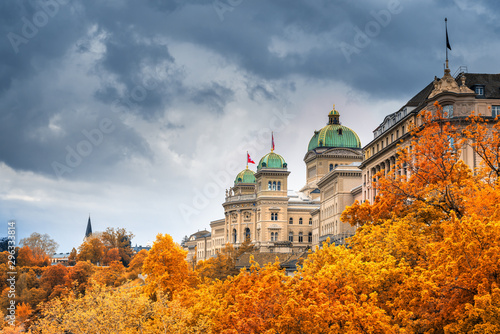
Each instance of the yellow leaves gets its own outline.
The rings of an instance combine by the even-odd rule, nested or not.
[[[145,296],[141,295],[138,289],[126,288],[116,290],[99,286],[95,286],[87,291],[87,293],[79,298],[72,294],[60,299],[54,299],[42,307],[42,318],[30,327],[29,333],[65,333],[65,332],[94,334],[121,333],[147,333],[147,322],[152,311],[151,303]]]
[[[167,235],[158,234],[157,238],[144,261],[143,268],[143,273],[147,275],[145,291],[150,295],[154,294],[158,291],[162,291],[172,297],[175,292],[196,284],[196,274],[190,270],[188,264],[185,259],[187,252],[181,249],[179,245],[175,244],[171,236]]]

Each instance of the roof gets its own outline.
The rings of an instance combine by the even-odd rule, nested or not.
[[[361,142],[357,134],[351,129],[340,124],[339,119],[340,115],[338,111],[334,109],[329,114],[329,123],[319,131],[315,131],[313,136],[310,141],[308,147],[308,151],[313,150],[319,147],[326,147],[357,148],[361,148]]]
[[[242,183],[256,183],[255,174],[254,176],[255,173],[247,167],[247,168],[240,172],[236,177],[234,182],[235,184]]]
[[[256,170],[260,170],[262,168],[286,168],[287,166],[286,162],[282,156],[276,153],[272,152],[270,152],[260,159],[259,163]]]
[[[457,83],[463,74],[466,78],[465,85],[470,88],[476,85],[481,85],[485,86],[484,94],[484,98],[496,98],[496,99],[500,98],[500,74],[495,74],[473,73],[461,73],[456,77]]]
[[[189,239],[191,239],[193,236],[196,239],[203,237],[208,237],[212,234],[209,231],[205,230],[201,231],[199,231],[190,235]]]

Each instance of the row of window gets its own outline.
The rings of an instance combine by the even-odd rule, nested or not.
[[[299,232],[298,237],[298,242],[303,242],[303,232]],[[289,232],[289,241],[292,242],[294,241],[294,234],[293,232]],[[308,235],[308,242],[312,242],[312,232],[309,232]]]
[[[268,184],[268,190],[276,190],[280,191],[281,189],[281,182],[279,181],[269,181]]]
[[[294,221],[292,216],[291,218],[290,216],[289,220],[289,224],[293,224]],[[303,223],[303,218],[299,218],[299,225],[302,225]],[[309,225],[312,225],[312,218],[309,218]]]
[[[389,142],[389,137],[388,135],[385,139],[385,147],[386,147],[391,143],[398,139],[400,136],[399,129],[397,129],[396,131],[396,135],[394,138],[394,133],[392,133],[390,137],[390,141]],[[373,155],[378,152],[382,149],[384,148],[384,142],[383,138],[380,142],[380,144],[378,143],[377,142],[376,149],[374,145],[371,149],[371,155]],[[401,128],[401,136],[404,135],[405,131],[405,127],[404,124]]]
[[[244,234],[245,240],[247,239],[251,240],[251,233],[249,228],[245,228]],[[278,241],[278,232],[271,232],[270,237],[271,237],[271,241]],[[237,230],[233,228],[233,243],[237,243]],[[304,242],[303,239],[303,232],[299,232],[298,235],[298,242]],[[293,232],[289,232],[289,241],[292,242],[294,241],[294,234]],[[312,242],[312,232],[308,232],[308,242]]]
[[[244,231],[244,237],[245,241],[247,239],[251,240],[251,233],[249,228],[247,226]],[[237,241],[237,230],[235,229],[233,229],[232,238],[233,236],[233,243],[236,243]]]

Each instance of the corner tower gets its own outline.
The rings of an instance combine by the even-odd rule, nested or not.
[[[273,247],[278,242],[288,240],[286,235],[287,229],[288,211],[287,180],[290,173],[287,169],[287,164],[282,156],[272,151],[261,158],[257,167],[257,173],[255,174],[257,186],[256,191],[257,217],[257,238],[262,248]]]

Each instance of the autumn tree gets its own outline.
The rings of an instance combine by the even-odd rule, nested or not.
[[[46,257],[50,256],[55,253],[59,245],[47,234],[40,234],[34,231],[29,237],[21,239],[20,244],[22,246],[26,246],[30,248],[36,261],[43,261]]]
[[[59,295],[64,291],[64,287],[67,283],[68,269],[61,264],[57,264],[49,267],[44,271],[40,279],[40,284],[42,288],[46,291],[49,298],[53,298],[54,296]]]
[[[75,290],[79,293],[84,293],[90,285],[90,280],[95,270],[93,265],[89,262],[83,261],[78,261],[74,267],[68,268],[67,281],[67,285]]]
[[[91,236],[84,241],[79,247],[79,250],[77,258],[78,261],[89,261],[94,264],[102,264],[106,248],[100,238],[95,236]]]
[[[116,248],[118,249],[119,255],[124,266],[128,266],[128,265],[131,260],[133,253],[131,246],[131,241],[134,236],[131,232],[126,231],[126,229],[122,228],[113,228],[109,227],[101,234],[101,240],[108,250]]]
[[[203,261],[199,261],[196,266],[196,271],[201,278],[218,279],[223,280],[230,276],[236,275],[240,272],[236,267],[236,261],[243,253],[250,253],[255,250],[255,248],[250,239],[247,239],[236,249],[229,243],[224,246],[220,251],[217,251],[216,256]]]
[[[121,261],[121,257],[118,248],[109,248],[105,253],[103,260],[104,265],[108,265],[113,262],[116,261]]]
[[[145,291],[151,295],[155,294],[157,291],[161,291],[170,297],[172,297],[176,291],[183,289],[194,284],[196,277],[195,273],[191,271],[186,260],[186,256],[187,252],[182,249],[179,245],[175,243],[170,235],[166,235],[158,234],[156,240],[144,261],[143,270],[143,274],[147,275]]]
[[[478,316],[486,306],[483,301],[490,300],[494,301],[496,288],[500,283],[500,258],[489,255],[499,253],[500,217],[500,194],[495,153],[500,145],[500,139],[496,132],[480,121],[473,122],[467,127],[454,125],[442,117],[440,105],[436,105],[436,113],[422,112],[422,126],[413,130],[411,143],[400,148],[399,158],[394,169],[379,174],[373,185],[380,194],[373,203],[355,204],[344,211],[341,219],[350,223],[362,225],[350,242],[352,252],[362,254],[365,261],[397,265],[396,270],[389,266],[379,271],[393,274],[391,287],[375,287],[382,308],[394,319],[395,324],[411,332],[458,332],[460,328],[475,329],[495,328],[494,317]],[[484,159],[482,165],[472,172],[460,159],[468,144]]]
[[[86,291],[85,295],[70,294],[61,298],[55,298],[42,306],[40,318],[29,328],[29,333],[35,334],[50,333],[82,333],[93,334],[132,333],[155,333],[148,330],[148,320],[151,315],[151,302],[136,288],[127,288],[117,289],[96,285]]]
[[[76,264],[77,258],[77,254],[78,256],[77,250],[73,247],[68,257],[68,265],[73,266]]]
[[[148,254],[148,250],[143,249],[134,255],[127,269],[127,278],[130,279],[134,279],[138,277],[138,275],[142,273],[142,269],[144,261]]]

